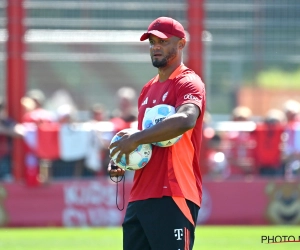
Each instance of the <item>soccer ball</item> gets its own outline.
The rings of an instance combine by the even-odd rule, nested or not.
[[[118,155],[118,153],[113,156],[112,159],[119,167],[125,170],[137,170],[143,168],[149,161],[152,155],[152,145],[150,144],[140,144],[134,151],[130,153],[129,158],[129,163],[127,166],[126,162],[125,155],[122,156],[120,162],[116,162],[116,159]],[[111,143],[121,139],[123,137],[116,135],[112,138]],[[123,132],[130,131],[136,132],[139,130],[130,128],[131,129],[124,129],[119,132]],[[111,148],[110,152],[113,150]]]
[[[166,118],[167,117],[176,113],[175,109],[173,106],[165,104],[160,104],[148,109],[145,112],[144,117],[142,123],[142,130],[147,129],[160,122]],[[182,135],[180,135],[176,137],[171,139],[159,142],[151,143],[154,145],[161,147],[168,147],[173,145],[179,141],[181,139]]]

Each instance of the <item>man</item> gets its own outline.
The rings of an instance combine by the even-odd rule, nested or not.
[[[177,21],[168,17],[160,17],[150,24],[146,33],[141,36],[140,41],[149,39],[150,47],[150,54],[153,66],[158,68],[158,74],[145,85],[138,100],[138,127],[141,131],[143,117],[146,109],[159,104],[167,104],[176,107],[176,113],[151,128],[133,134],[127,133],[118,133],[123,137],[109,146],[112,150],[111,155],[118,154],[116,162],[120,161],[121,155],[125,155],[127,163],[129,162],[129,155],[138,145],[167,140],[183,134],[181,140],[172,146],[164,148],[153,146],[152,158],[145,167],[135,172],[133,184],[123,224],[123,249],[128,250],[175,250],[181,250],[192,249],[194,242],[194,235],[198,212],[201,205],[202,187],[202,181],[199,164],[203,117],[205,109],[205,91],[203,82],[192,70],[183,65],[182,60],[183,56],[182,51],[186,44],[184,27]],[[123,176],[124,172],[121,168],[114,169],[109,165],[108,170],[112,177]]]

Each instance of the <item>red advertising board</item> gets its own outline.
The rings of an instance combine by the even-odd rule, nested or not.
[[[123,187],[120,182],[118,187],[119,195],[116,201],[116,184],[109,179],[105,179],[55,182],[41,187],[29,187],[23,184],[7,183],[0,184],[0,225],[8,227],[37,226],[61,226],[65,227],[84,226],[121,226],[125,210],[119,212],[116,202],[122,207],[123,197]],[[288,182],[281,180],[258,179],[244,180],[236,180],[220,181],[204,180],[204,191],[202,208],[199,213],[198,224],[219,225],[245,225],[284,224],[300,224],[300,185],[295,181]],[[125,206],[131,186],[131,182],[125,182]]]

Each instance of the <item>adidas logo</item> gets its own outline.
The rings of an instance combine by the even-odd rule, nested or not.
[[[142,105],[142,106],[147,104],[148,102],[148,96],[141,105]]]

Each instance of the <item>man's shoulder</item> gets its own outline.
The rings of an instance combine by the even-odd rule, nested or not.
[[[174,78],[174,81],[178,84],[182,85],[183,84],[191,83],[199,85],[204,85],[204,84],[200,76],[191,69],[189,68],[187,68],[178,75]]]
[[[190,68],[187,67],[181,72],[182,73],[177,76],[180,77],[193,76],[201,79],[199,75],[193,70]]]

